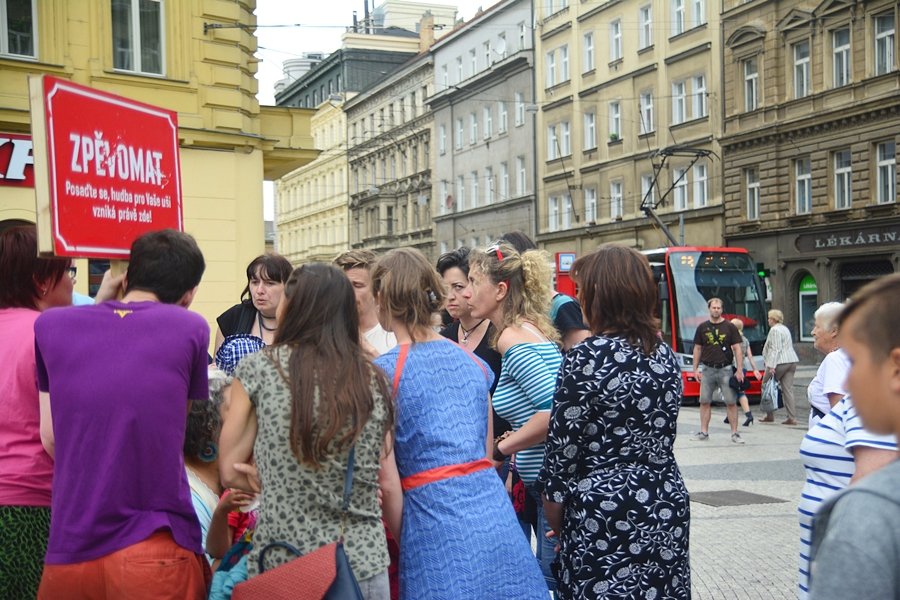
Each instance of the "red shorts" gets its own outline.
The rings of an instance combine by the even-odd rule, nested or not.
[[[116,600],[120,599],[139,600],[204,600],[207,595],[208,583],[211,576],[208,564],[205,558],[177,545],[168,530],[159,530],[143,541],[97,559],[79,563],[59,565],[45,565],[38,593],[38,600],[82,599],[87,600]]]

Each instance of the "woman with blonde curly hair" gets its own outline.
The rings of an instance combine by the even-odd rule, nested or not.
[[[556,590],[556,581],[550,570],[556,542],[545,535],[549,530],[541,506],[540,495],[534,484],[544,458],[544,442],[547,435],[551,406],[562,355],[558,345],[558,333],[548,317],[551,295],[548,261],[545,252],[530,250],[520,254],[509,244],[501,241],[482,251],[474,251],[470,257],[469,287],[464,294],[471,307],[472,316],[478,318],[487,317],[496,328],[493,342],[502,357],[501,373],[493,398],[495,412],[511,424],[513,430],[494,443],[493,459],[501,461],[513,454],[517,469],[529,493],[537,502],[537,556],[549,589]]]
[[[385,520],[400,544],[400,597],[455,600],[459,598],[512,598],[530,600],[547,599],[546,587],[528,543],[520,536],[513,508],[486,454],[491,436],[489,391],[494,375],[481,359],[432,330],[432,316],[443,307],[447,291],[443,281],[419,250],[399,247],[379,258],[371,275],[381,326],[395,334],[399,345],[374,360],[392,380],[397,413],[393,451],[387,457],[380,474]]]

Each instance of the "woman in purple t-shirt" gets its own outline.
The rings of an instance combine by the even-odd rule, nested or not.
[[[38,259],[35,226],[20,226],[7,229],[0,234],[0,330],[3,334],[0,338],[0,389],[5,390],[0,399],[0,449],[0,524],[0,592],[11,598],[35,598],[40,583],[50,524],[50,498],[53,463],[41,444],[39,425],[39,402],[35,373],[34,322],[41,311],[51,307],[71,304],[74,274],[70,259]]]

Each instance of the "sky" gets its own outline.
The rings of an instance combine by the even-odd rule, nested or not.
[[[323,6],[308,0],[301,1],[285,0],[258,0],[256,9],[258,50],[256,55],[260,60],[257,73],[259,84],[258,98],[261,104],[268,105],[274,104],[274,84],[283,77],[282,61],[301,56],[303,52],[320,51],[330,53],[340,48],[341,36],[352,23],[354,9],[359,20],[364,19],[364,0],[324,0]],[[470,21],[480,7],[487,8],[499,0],[448,0],[444,2],[419,0],[423,4],[455,5],[458,9],[457,17]],[[264,182],[264,216],[266,220],[274,219],[274,183]],[[381,4],[381,0],[369,1],[370,9]],[[267,25],[278,25],[281,27],[264,27]]]

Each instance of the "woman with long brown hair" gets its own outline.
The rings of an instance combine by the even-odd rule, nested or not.
[[[341,496],[351,446],[355,453],[352,494],[344,535],[345,550],[366,599],[388,599],[388,557],[376,486],[386,436],[393,425],[393,410],[385,377],[367,358],[360,344],[355,296],[349,280],[339,268],[322,264],[309,264],[295,270],[286,283],[274,344],[243,359],[236,371],[220,441],[220,467],[224,485],[253,492],[250,480],[233,465],[255,459],[262,487],[260,510],[248,565],[249,576],[256,575],[258,551],[272,542],[288,542],[304,554],[337,540],[341,531]],[[294,556],[277,548],[266,554],[267,569],[288,561]]]
[[[563,362],[553,404],[543,466],[539,477],[547,518],[560,539],[558,570],[560,599],[619,598],[690,598],[689,531],[689,498],[672,451],[682,391],[681,372],[673,351],[661,340],[656,312],[657,291],[647,259],[631,248],[611,244],[576,260],[571,271],[580,287],[579,300],[593,335],[572,349]]]
[[[381,475],[386,521],[400,544],[400,597],[435,599],[486,598],[547,599],[547,593],[537,564],[520,530],[504,487],[486,456],[490,435],[490,405],[488,393],[494,375],[482,360],[435,332],[431,326],[433,315],[443,307],[446,293],[443,281],[421,252],[406,247],[390,251],[377,262],[371,277],[382,326],[396,335],[399,345],[375,360],[393,381],[397,411],[393,464],[387,464]]]

